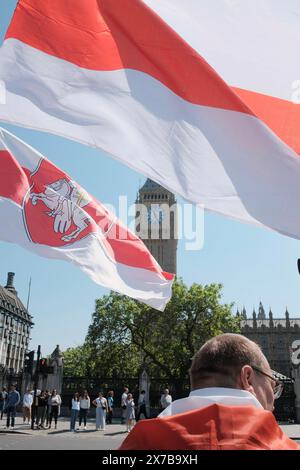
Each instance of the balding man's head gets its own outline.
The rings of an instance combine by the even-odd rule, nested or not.
[[[271,382],[267,383],[266,378],[262,374],[259,378],[255,371],[255,367],[267,373],[272,374],[269,364],[258,345],[252,341],[241,335],[235,334],[222,334],[206,342],[197,353],[194,357],[190,370],[191,389],[193,390],[201,388],[214,387],[236,388],[246,390],[255,395],[266,409],[272,409],[274,398]]]

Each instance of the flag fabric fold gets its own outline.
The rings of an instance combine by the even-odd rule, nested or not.
[[[2,221],[0,228],[0,239],[17,244],[41,256],[68,261],[81,268],[94,282],[145,303],[159,310],[164,310],[166,303],[170,300],[173,280],[173,275],[162,271],[158,264],[141,240],[127,228],[97,200],[82,188],[64,172],[35,150],[7,131],[0,128],[0,217]]]
[[[54,133],[106,151],[117,159],[192,202],[203,205],[207,209],[241,221],[265,227],[295,238],[300,238],[299,202],[300,198],[300,105],[293,100],[294,81],[300,78],[300,70],[292,52],[300,36],[300,8],[297,0],[275,1],[246,0],[239,2],[220,0],[201,2],[194,0],[88,0],[20,0],[0,51],[0,78],[6,85],[6,105],[0,105],[0,120]]]

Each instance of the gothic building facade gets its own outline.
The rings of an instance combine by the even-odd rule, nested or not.
[[[245,308],[241,313],[237,311],[237,315],[241,318],[241,333],[261,346],[263,352],[267,358],[272,369],[290,378],[292,374],[291,354],[292,350],[292,345],[295,340],[300,340],[300,318],[290,318],[287,308],[284,317],[280,318],[274,318],[271,308],[267,316],[263,306],[260,302],[258,313],[254,310],[252,314],[251,318],[247,318],[247,314]]]
[[[27,352],[30,339],[30,334],[33,324],[31,316],[19,298],[16,290],[14,286],[14,273],[9,272],[7,282],[5,287],[0,286],[0,366],[2,370],[8,370],[12,373],[17,374],[23,369],[25,354]]]
[[[147,247],[164,271],[177,274],[177,246],[178,242],[177,227],[177,207],[175,195],[151,180],[147,179],[145,183],[140,189],[137,196],[136,205],[136,233],[143,240]]]

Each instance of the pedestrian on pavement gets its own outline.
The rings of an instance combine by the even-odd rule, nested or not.
[[[38,404],[38,398],[41,393],[41,390],[37,389],[36,392],[36,394],[34,390],[31,391],[33,397],[33,401],[31,409],[31,419],[37,426],[37,422]]]
[[[99,392],[99,396],[93,401],[93,405],[96,406],[96,430],[105,430],[106,419],[106,415],[108,411],[108,407],[106,398],[104,397],[102,392]]]
[[[148,419],[148,417],[146,409],[146,394],[145,390],[142,390],[139,396],[138,403],[138,408],[137,421],[141,420],[140,419],[140,417],[143,413],[144,418]]]
[[[126,418],[127,412],[126,414],[127,406],[127,398],[129,391],[130,390],[126,387],[124,387],[123,393],[121,397],[121,405],[122,413],[121,424],[125,424],[126,420]]]
[[[23,401],[22,405],[23,407],[23,424],[25,424],[27,418],[27,424],[30,424],[31,420],[31,412],[33,400],[33,396],[30,389],[27,389],[23,397]]]
[[[45,423],[47,406],[48,402],[48,396],[45,391],[42,390],[38,397],[37,398],[37,405],[38,403],[37,409],[37,413],[36,424],[38,429],[45,429],[44,425]]]
[[[90,408],[90,399],[87,389],[86,391],[85,389],[80,398],[80,403],[79,422],[79,426],[80,428],[83,420],[84,426],[84,430],[88,429],[87,428],[87,415]]]
[[[60,396],[55,389],[54,389],[51,394],[50,400],[51,408],[49,423],[49,429],[51,429],[52,421],[54,417],[55,429],[57,429],[57,422],[60,410],[61,402],[61,398]]]
[[[7,389],[4,387],[3,387],[1,392],[0,393],[0,418],[2,421],[4,409],[5,407],[5,403],[7,399],[8,393],[7,394]]]
[[[160,401],[162,409],[162,410],[166,409],[172,402],[172,397],[169,392],[169,390],[167,387],[165,390],[164,388],[163,395],[162,393]]]
[[[76,392],[73,397],[71,407],[71,412],[70,427],[70,431],[71,431],[75,432],[76,424],[76,422],[78,418],[80,410],[80,397],[78,392]],[[78,427],[77,430],[79,429]]]
[[[4,410],[7,415],[6,429],[9,429],[10,425],[12,430],[14,430],[16,413],[16,409],[18,405],[20,402],[20,395],[18,391],[17,392],[16,387],[15,385],[11,385],[6,402],[5,403],[5,408]]]
[[[127,397],[126,404],[126,418],[127,432],[129,433],[134,425],[135,417],[135,405],[132,394],[130,393],[129,392]]]
[[[114,403],[114,390],[113,392],[112,390],[108,392],[107,397],[107,401],[108,409],[107,418],[106,420],[107,424],[112,424],[113,413]]]
[[[51,406],[51,392],[48,390],[45,391],[45,392],[47,399],[46,398],[47,403],[46,408],[46,424],[45,422],[46,427],[48,427],[50,418]]]

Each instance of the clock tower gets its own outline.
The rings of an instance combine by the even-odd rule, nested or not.
[[[136,202],[136,233],[144,242],[147,247],[164,271],[176,274],[177,270],[177,245],[178,241],[177,230],[177,207],[175,195],[151,180],[147,179],[145,183],[139,190]]]

